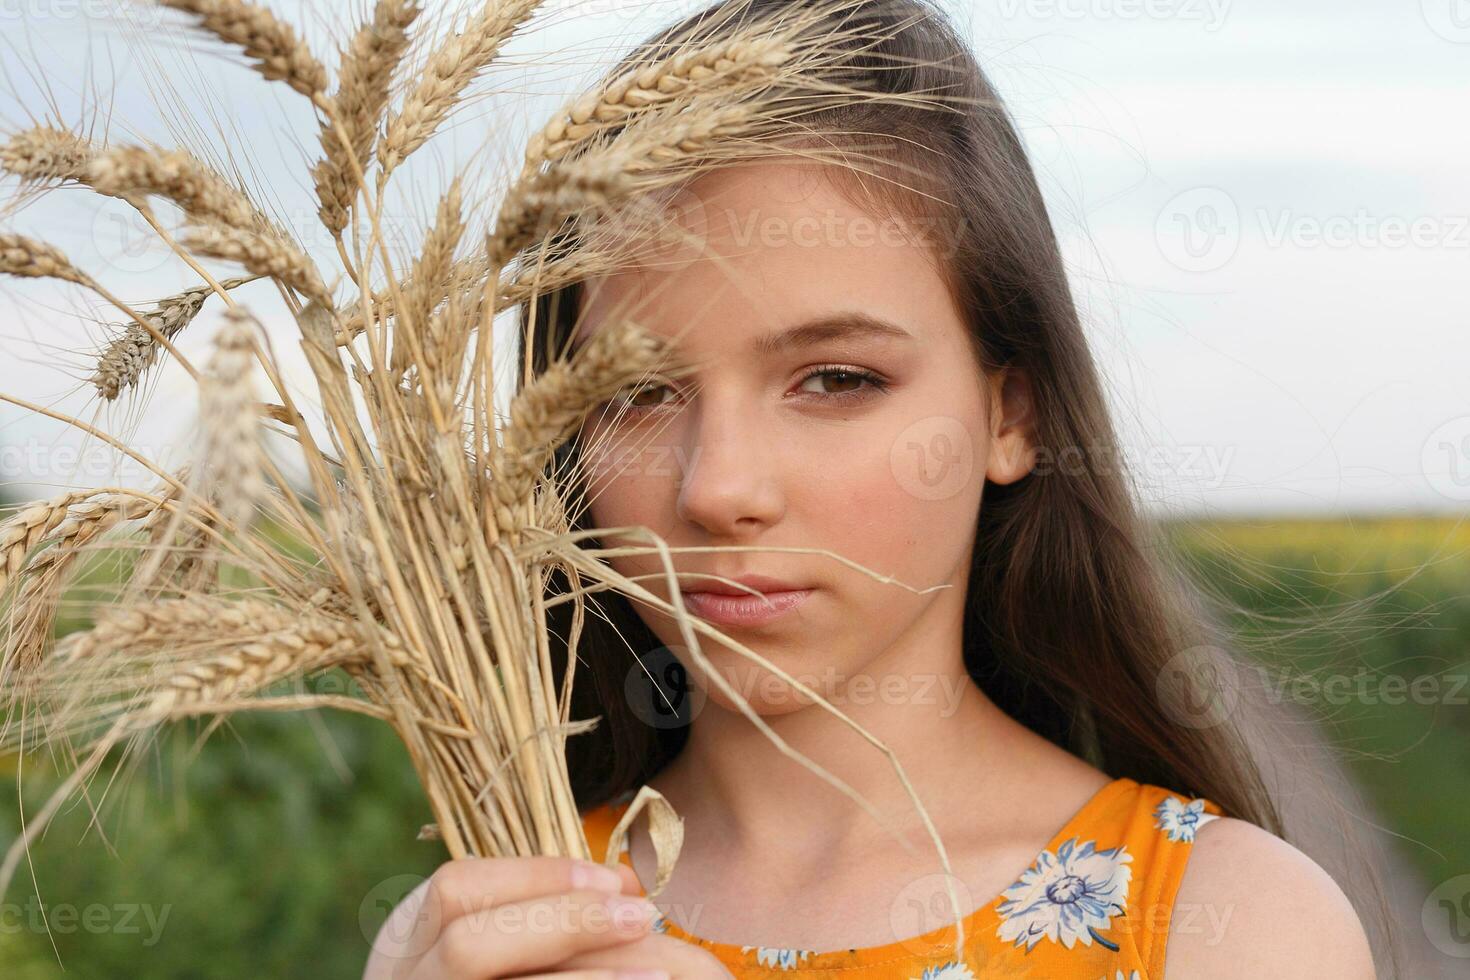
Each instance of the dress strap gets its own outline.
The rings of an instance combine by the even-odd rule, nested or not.
[[[1125,826],[1119,828],[1119,838],[1133,858],[1132,865],[1134,875],[1123,924],[1148,972],[1146,976],[1163,977],[1167,942],[1172,924],[1179,915],[1198,916],[1203,910],[1176,910],[1175,902],[1198,831],[1224,813],[1211,799],[1190,797],[1156,785],[1140,783]]]

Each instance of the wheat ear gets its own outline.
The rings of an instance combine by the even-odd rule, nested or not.
[[[0,149],[0,168],[27,181],[39,182],[49,180],[83,180],[86,166],[94,154],[94,149],[88,141],[71,132],[44,124],[14,134]]]
[[[0,671],[0,693],[9,691],[16,675],[30,675],[41,660],[53,630],[56,611],[69,573],[88,543],[125,521],[144,520],[146,526],[157,521],[167,501],[174,499],[174,488],[164,487],[156,499],[133,493],[88,492],[71,494],[23,509],[14,519],[15,527],[0,524],[0,538],[7,556],[5,573],[11,581],[23,573],[18,593],[10,604],[6,661]],[[27,563],[26,558],[34,549],[47,544],[55,545],[39,552]],[[5,578],[0,576],[0,593],[5,590]]]
[[[299,627],[306,633],[315,634],[329,645],[348,638],[354,627],[315,613],[304,616],[297,610],[254,599],[193,596],[131,605],[107,611],[91,629],[66,638],[57,648],[57,660],[77,662],[121,651],[140,658],[151,647],[172,656],[175,649],[226,647],[270,634],[288,633]]]
[[[94,495],[94,491],[77,491],[56,498],[24,507],[0,524],[0,578],[0,592],[4,591],[9,581],[22,570],[27,554],[35,547],[54,529],[66,520],[70,506]]]
[[[627,320],[596,332],[573,360],[554,364],[526,386],[513,399],[502,443],[493,452],[490,470],[496,520],[502,531],[509,532],[525,521],[514,512],[530,499],[532,488],[555,449],[571,436],[589,412],[618,392],[659,370],[672,379],[687,368],[667,364],[669,352],[664,340]]]
[[[549,163],[559,160],[595,136],[625,123],[639,112],[716,89],[725,96],[752,82],[764,83],[774,77],[776,70],[791,60],[794,52],[791,42],[781,37],[733,38],[643,66],[604,87],[581,96],[529,140],[522,174],[531,174]]]
[[[141,494],[94,491],[73,493],[25,508],[0,526],[0,547],[3,551],[4,565],[0,570],[0,594],[24,571],[31,577],[9,608],[12,621],[5,662],[0,671],[0,701],[20,693],[13,689],[15,678],[29,675],[37,665],[54,608],[55,593],[66,567],[88,543],[123,522],[149,517],[159,506],[157,501]],[[34,549],[51,545],[28,562]]]
[[[431,315],[436,307],[449,296],[456,269],[454,254],[465,231],[460,181],[455,179],[439,202],[435,223],[427,233],[409,272],[406,285],[400,291],[404,298],[405,308],[397,313],[394,334],[394,344],[390,366],[395,375],[406,371],[411,363],[417,362],[430,374],[445,366],[444,351],[436,348],[431,352]]]
[[[409,46],[408,29],[421,12],[421,5],[410,0],[377,0],[371,20],[359,27],[342,56],[337,90],[331,101],[319,136],[324,156],[311,170],[319,202],[319,217],[330,232],[339,236],[346,227],[349,209],[358,189],[358,171],[366,171],[372,156],[378,127],[386,109],[392,77]],[[339,133],[333,121],[342,127]]]
[[[108,343],[98,356],[96,367],[90,381],[104,400],[113,401],[124,391],[136,386],[143,375],[156,361],[161,349],[154,336],[136,323],[128,323],[121,334]],[[193,289],[159,300],[153,311],[141,315],[165,338],[171,340],[194,320],[213,291],[212,287],[202,284]],[[220,284],[226,291],[252,281],[254,277],[224,279]]]
[[[332,307],[330,295],[314,263],[292,243],[274,234],[261,234],[217,224],[209,224],[189,228],[181,238],[181,244],[190,251],[200,255],[237,262],[252,273],[273,278],[328,308]]]
[[[243,531],[250,524],[256,508],[265,495],[264,458],[251,380],[257,324],[248,312],[237,306],[225,311],[225,324],[215,339],[215,349],[200,385],[200,416],[204,439],[201,475],[211,486],[217,509],[226,522]]]
[[[123,522],[141,519],[153,513],[157,505],[153,498],[133,493],[111,492],[92,493],[85,499],[74,501],[65,511],[64,519],[38,538],[38,543],[54,545],[53,549],[38,556],[31,564],[30,571],[43,571],[103,533]]]
[[[255,69],[267,79],[284,81],[293,89],[310,98],[324,92],[327,86],[327,72],[320,62],[314,57],[292,27],[279,20],[270,10],[244,0],[157,0],[161,5],[192,14],[202,28],[226,42],[240,47],[248,57],[255,59]]]
[[[55,247],[21,235],[10,233],[0,233],[0,273],[25,278],[52,278],[92,287],[93,282],[86,274],[77,269],[65,255]]]
[[[184,150],[167,151],[139,146],[121,146],[97,153],[86,166],[86,182],[99,192],[131,201],[142,209],[141,195],[159,195],[171,199],[194,221],[217,221],[232,227],[244,229],[259,226],[258,212],[242,192],[206,164]]]
[[[462,31],[446,40],[430,57],[423,69],[419,83],[406,97],[398,112],[391,117],[378,151],[384,179],[433,134],[460,98],[461,93],[496,56],[501,47],[541,4],[542,0],[485,0],[481,10],[467,23]]]
[[[692,175],[698,167],[710,160],[711,151],[724,139],[755,135],[770,123],[750,105],[696,104],[692,111],[667,117],[653,115],[629,125],[609,141],[519,179],[505,194],[487,247],[492,268],[503,268],[521,251],[559,229],[571,217],[594,224],[610,210],[608,206]]]
[[[556,230],[571,216],[585,211],[598,209],[628,194],[633,185],[630,162],[626,154],[611,153],[571,161],[518,183],[503,201],[487,245],[487,251],[492,270],[502,268],[520,251],[532,242]]]
[[[92,728],[101,716],[119,717],[132,730],[154,726],[170,717],[210,713],[217,704],[238,702],[281,680],[338,666],[366,666],[366,643],[360,625],[256,600],[196,596],[134,605],[110,611],[90,630],[70,635],[59,643],[50,665],[35,679],[39,688],[62,683],[68,699],[52,718],[52,727],[63,731]],[[397,644],[380,630],[377,640],[396,650]]]

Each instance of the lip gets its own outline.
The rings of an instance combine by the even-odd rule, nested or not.
[[[803,589],[766,592],[761,595],[732,595],[709,592],[683,592],[683,601],[691,613],[706,621],[733,626],[753,626],[768,623],[788,613],[806,600],[814,590]]]
[[[750,574],[737,576],[721,575],[720,577],[745,587],[744,589],[734,587],[721,582],[709,581],[703,578],[697,583],[681,589],[685,594],[699,593],[717,595],[744,596],[749,597],[751,589],[764,593],[774,593],[807,590],[807,586],[792,583],[761,575]],[[707,575],[719,575],[719,572],[711,572]]]

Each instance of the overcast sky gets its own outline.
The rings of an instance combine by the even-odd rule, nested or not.
[[[1470,0],[943,0],[1017,119],[1046,192],[1073,282],[1145,499],[1155,509],[1187,514],[1464,511],[1470,494]],[[315,139],[312,118],[293,92],[261,82],[220,49],[191,57],[169,17],[154,11],[121,16],[110,0],[0,0],[0,126],[6,134],[26,123],[39,95],[36,66],[45,66],[46,90],[67,123],[95,119],[100,90],[113,136],[178,141],[180,113],[159,112],[158,102],[210,108],[204,132],[230,133],[231,155],[294,228],[313,229],[304,161]],[[423,217],[456,165],[511,146],[620,52],[694,3],[552,0],[536,29],[514,41],[511,61],[476,90],[484,93],[410,170],[397,214]],[[180,458],[193,412],[190,384],[177,368],[160,371],[142,408],[101,412],[87,393],[85,352],[104,335],[103,325],[73,322],[89,301],[73,290],[11,280],[0,284],[0,391],[86,416],[165,457]],[[165,294],[190,281],[161,252],[135,247],[143,239],[124,209],[70,195],[7,215],[3,225],[50,239],[133,300]],[[0,479],[18,493],[108,481],[113,463],[54,424],[0,404]],[[323,49],[329,27],[352,20],[357,2],[277,3]]]

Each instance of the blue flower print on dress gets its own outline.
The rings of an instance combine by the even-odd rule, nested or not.
[[[1098,980],[1141,980],[1141,976],[1137,970],[1126,973],[1121,970],[1117,970],[1113,979],[1105,975]]]
[[[1017,882],[1005,890],[998,908],[1002,920],[997,932],[1000,938],[1030,951],[1043,937],[1071,949],[1078,942],[1088,946],[1094,941],[1115,952],[1120,947],[1099,934],[1110,926],[1112,917],[1125,913],[1132,857],[1123,846],[1099,850],[1091,840],[1079,845],[1076,836],[1063,843],[1055,854],[1045,850]]]
[[[782,948],[742,946],[742,952],[748,952],[752,949],[756,949],[756,962],[762,966],[768,966],[783,970],[789,970],[798,968],[802,961],[808,957],[814,955],[814,951]]]
[[[941,965],[927,967],[916,980],[975,980],[974,975],[967,965],[952,961]]]
[[[1218,815],[1204,812],[1204,799],[1195,799],[1186,804],[1177,797],[1169,796],[1155,807],[1156,828],[1165,831],[1171,841],[1193,842],[1199,828],[1213,820],[1218,819]]]

